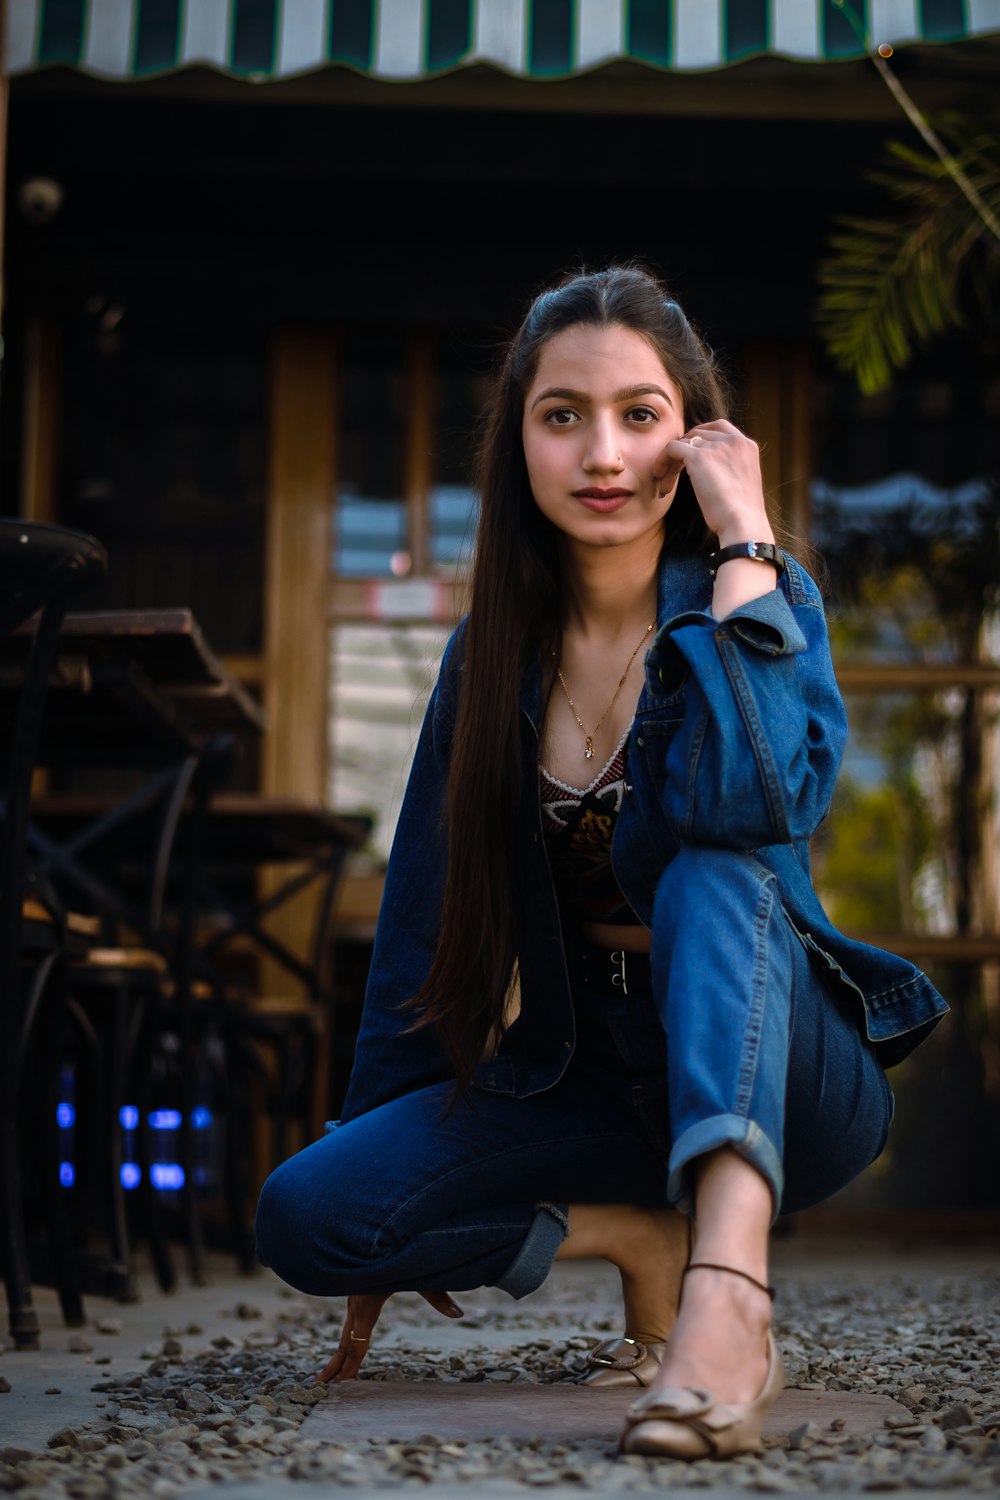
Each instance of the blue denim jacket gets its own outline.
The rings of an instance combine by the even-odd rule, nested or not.
[[[777,589],[718,620],[710,612],[712,585],[704,557],[666,558],[659,570],[658,631],[645,660],[645,680],[629,738],[626,793],[613,837],[612,862],[620,887],[638,916],[649,925],[657,881],[682,844],[703,843],[750,851],[776,875],[788,918],[824,970],[835,998],[856,1010],[885,1067],[903,1060],[949,1008],[927,977],[906,960],[841,935],[828,920],[812,887],[807,842],[828,810],[846,738],[846,717],[833,672],[822,600],[812,579],[791,559]],[[397,1007],[418,990],[430,967],[436,943],[446,858],[442,810],[457,696],[463,627],[461,623],[448,643],[420,736],[389,862],[353,1073],[341,1119],[346,1121],[404,1093],[454,1076],[432,1027],[408,1033],[413,1014]],[[482,1088],[520,1097],[544,1090],[559,1080],[574,1050],[575,1030],[559,910],[545,852],[537,773],[542,710],[540,665],[536,663],[521,683],[524,778],[519,822],[522,914],[519,947],[520,1015],[507,1032],[496,1056],[480,1065],[475,1082]]]

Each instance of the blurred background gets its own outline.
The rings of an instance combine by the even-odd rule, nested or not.
[[[955,1229],[1000,1224],[1000,810],[997,797],[1000,672],[1000,389],[996,287],[1000,234],[1000,0],[454,0],[7,0],[3,357],[0,468],[4,512],[93,534],[108,548],[109,569],[82,607],[136,612],[188,607],[226,673],[263,704],[268,729],[244,735],[228,788],[246,797],[291,798],[374,820],[367,842],[350,854],[337,885],[330,985],[319,995],[301,975],[284,989],[323,1011],[334,1046],[313,1114],[333,1114],[346,1076],[389,844],[417,727],[444,640],[460,614],[475,510],[466,470],[492,353],[535,291],[560,271],[638,256],[659,272],[720,355],[739,395],[739,421],[761,444],[774,513],[824,564],[835,659],[854,731],[834,811],[814,841],[816,883],[836,922],[925,966],[954,1007],[929,1043],[893,1073],[898,1121],[890,1149],[868,1174],[813,1218],[830,1228],[894,1214]],[[122,773],[68,764],[45,771],[47,796],[106,792]],[[317,907],[307,897],[276,912],[271,930],[291,946],[311,941]],[[244,954],[241,978],[257,994],[267,989],[269,955]]]

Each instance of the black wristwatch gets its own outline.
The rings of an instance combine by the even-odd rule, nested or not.
[[[779,576],[786,570],[786,561],[784,553],[773,543],[750,541],[732,544],[712,553],[707,557],[711,577],[715,578],[718,568],[725,562],[736,559],[745,558],[765,563],[775,568]]]

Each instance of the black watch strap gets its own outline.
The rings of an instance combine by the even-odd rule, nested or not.
[[[750,541],[732,544],[712,553],[708,557],[709,572],[714,579],[719,567],[727,561],[744,558],[767,563],[775,568],[779,576],[785,571],[786,561],[784,553],[773,543]]]

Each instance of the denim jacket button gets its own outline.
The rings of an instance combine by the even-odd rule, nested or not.
[[[638,736],[636,742],[639,747],[644,747],[644,737]]]
[[[631,795],[634,789],[633,784],[626,782],[623,785],[623,791],[625,796]]]

